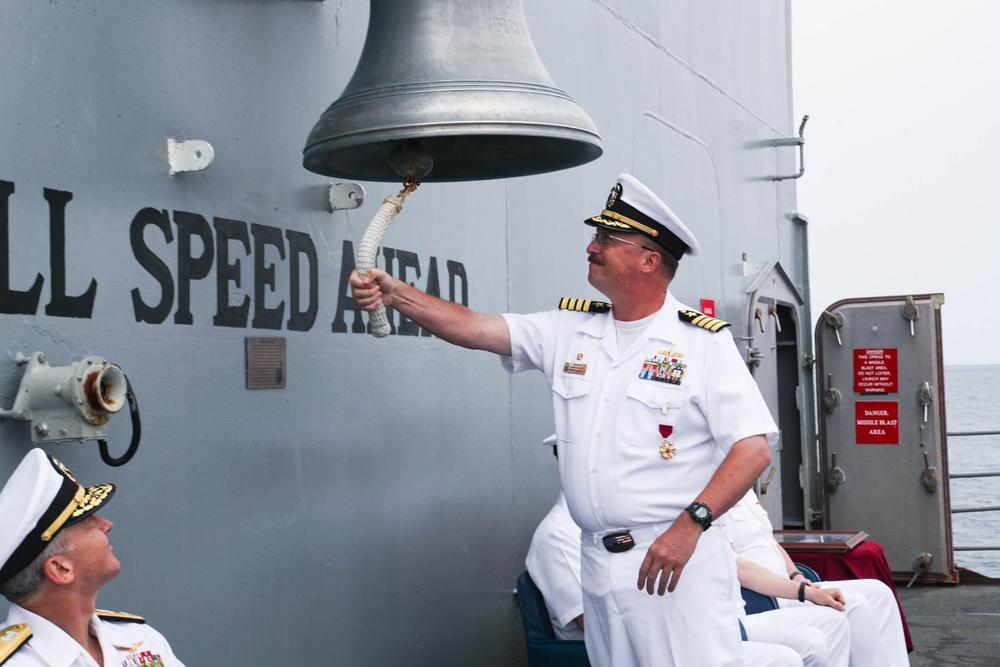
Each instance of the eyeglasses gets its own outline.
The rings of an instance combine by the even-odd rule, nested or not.
[[[610,234],[604,231],[596,231],[592,237],[592,240],[597,242],[600,245],[605,245],[609,240],[613,240],[640,248],[652,252],[658,252],[658,251],[648,247]]]

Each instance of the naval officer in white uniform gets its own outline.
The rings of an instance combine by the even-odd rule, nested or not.
[[[107,538],[113,524],[97,513],[116,491],[113,484],[82,487],[63,465],[37,448],[28,452],[0,493],[0,590],[12,603],[5,623],[0,632],[0,665],[7,667],[182,667],[165,638],[136,615],[94,609],[101,588],[119,573],[121,566]]]
[[[595,666],[664,665],[722,667],[741,664],[738,620],[731,600],[736,580],[735,559],[726,534],[711,521],[743,496],[770,461],[769,442],[777,439],[777,429],[724,322],[707,317],[678,302],[667,290],[682,256],[699,252],[695,237],[660,199],[630,175],[621,175],[601,213],[584,221],[598,229],[587,249],[590,283],[614,304],[569,301],[566,309],[529,315],[485,315],[429,295],[377,269],[350,278],[356,302],[363,310],[374,310],[380,301],[434,334],[456,345],[498,353],[508,371],[541,370],[551,387],[559,449],[560,474],[569,509],[584,533],[583,570],[588,655]]]
[[[815,605],[839,605],[839,599],[832,589],[809,589],[815,601],[814,609],[824,610],[826,614],[808,615],[797,608],[772,610],[748,615],[743,612],[743,601],[739,592],[734,592],[734,602],[748,638],[741,645],[744,662],[755,667],[776,667],[786,665],[803,665],[807,667],[848,667],[850,638],[846,615],[832,608]],[[581,640],[585,638],[581,576],[580,531],[566,509],[564,494],[560,493],[556,503],[539,524],[533,535],[526,558],[526,567],[535,584],[542,593],[555,637],[566,640]],[[771,589],[788,596],[795,587],[787,578],[762,568],[757,580],[766,578]],[[740,584],[755,590],[754,584],[740,577]],[[740,570],[747,564],[738,562]]]

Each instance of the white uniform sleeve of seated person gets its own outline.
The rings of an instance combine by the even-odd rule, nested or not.
[[[540,523],[533,536],[526,559],[527,570],[544,597],[556,635],[561,639],[583,639],[583,632],[573,621],[583,613],[583,598],[581,578],[580,529],[573,521],[566,506],[565,499],[561,491],[555,505]]]

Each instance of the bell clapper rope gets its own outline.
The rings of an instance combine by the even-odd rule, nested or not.
[[[402,190],[396,195],[387,197],[373,218],[364,234],[359,247],[356,265],[359,276],[364,278],[368,270],[376,266],[377,254],[382,238],[393,220],[401,210],[405,199],[408,194],[416,190],[420,183],[411,176],[407,176],[404,181]],[[370,313],[371,333],[378,339],[389,335],[391,329],[386,314],[385,308],[380,302],[378,307]]]

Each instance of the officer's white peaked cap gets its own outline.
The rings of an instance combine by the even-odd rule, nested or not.
[[[663,202],[643,184],[629,174],[621,174],[610,194],[605,208],[602,213],[585,220],[586,224],[608,229],[638,233],[648,237],[667,252],[679,260],[684,254],[697,255],[700,249],[697,241],[693,234]]]
[[[115,485],[107,484],[83,488],[60,462],[38,448],[30,450],[15,470],[0,493],[0,581],[7,581],[31,563],[63,528],[78,522],[98,510],[114,493]]]

